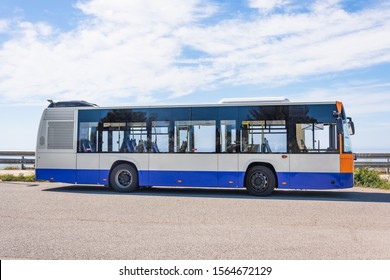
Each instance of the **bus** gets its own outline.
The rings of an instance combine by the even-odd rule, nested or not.
[[[347,117],[342,102],[292,102],[285,98],[260,99],[254,98],[230,99],[222,100],[217,104],[102,107],[83,101],[51,102],[42,114],[37,138],[36,157],[36,179],[75,184],[95,184],[107,186],[118,192],[131,192],[143,187],[158,186],[221,188],[246,188],[250,194],[260,196],[270,195],[276,189],[336,189],[353,187],[353,176],[354,160],[350,136],[354,134],[354,126],[351,118]]]

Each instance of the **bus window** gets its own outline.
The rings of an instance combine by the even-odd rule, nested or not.
[[[221,152],[226,153],[232,153],[237,152],[237,146],[240,146],[237,142],[236,135],[236,121],[234,120],[221,120],[221,131],[220,135],[221,147]]]
[[[188,143],[190,139],[190,128],[189,121],[176,121],[175,124],[175,152],[181,153],[185,153],[188,152]]]
[[[337,144],[337,140],[336,123],[301,123],[296,125],[296,138],[300,152],[338,152]]]
[[[78,151],[81,152],[96,152],[97,144],[97,131],[98,123],[96,122],[80,122],[79,131],[79,141]]]
[[[216,147],[216,121],[212,120],[207,121],[175,121],[175,151],[179,153],[184,153],[189,152],[193,153],[198,152],[215,152],[216,150],[215,145]]]
[[[210,152],[212,153],[216,151],[216,122],[214,121],[208,120],[210,121],[193,121],[194,129],[194,147],[192,148],[194,152]]]
[[[128,123],[127,124],[127,138],[124,140],[127,142],[131,142],[134,149],[133,151],[126,151],[129,152],[143,153],[148,151],[147,138],[147,127],[146,122],[130,122]]]
[[[343,127],[343,132],[344,130],[343,137],[343,152],[348,153],[352,153],[352,149],[351,136],[350,138],[351,133],[354,133],[354,127],[353,122],[351,126],[349,122],[344,122]]]
[[[116,152],[133,153],[137,152],[142,153],[147,151],[147,137],[146,122],[116,122],[111,123],[105,122],[107,123],[103,123],[102,140],[102,152]]]
[[[243,121],[242,124],[241,133],[240,131],[241,152],[248,153],[283,153],[287,151],[287,132],[286,125],[284,120],[260,120],[256,121]]]
[[[105,152],[119,152],[121,147],[121,144],[125,136],[126,124],[125,122],[106,122],[104,123],[103,124],[103,129],[102,134],[103,140],[102,151]]]
[[[168,121],[154,121],[152,122],[151,133],[151,141],[152,139],[151,148],[151,152],[154,153],[164,153],[169,152],[169,130],[170,122]]]

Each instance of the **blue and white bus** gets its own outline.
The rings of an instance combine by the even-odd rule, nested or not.
[[[342,102],[292,102],[283,98],[274,98],[269,100],[249,99],[225,99],[217,104],[125,107],[100,107],[83,101],[53,102],[44,110],[39,127],[36,151],[36,177],[40,180],[78,184],[93,184],[106,185],[119,192],[130,192],[142,187],[157,186],[236,188],[245,188],[253,195],[269,195],[276,189],[333,189],[353,187],[353,158],[350,137],[354,132],[353,121],[346,116]]]

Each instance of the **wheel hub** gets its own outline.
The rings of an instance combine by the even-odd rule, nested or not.
[[[256,173],[254,173],[251,178],[251,184],[253,187],[254,188],[258,190],[262,190],[266,188],[268,185],[268,179],[266,175],[262,173],[258,172]]]
[[[117,185],[122,187],[125,188],[130,186],[132,182],[132,178],[131,173],[127,170],[122,170],[118,172],[116,178],[115,178]]]

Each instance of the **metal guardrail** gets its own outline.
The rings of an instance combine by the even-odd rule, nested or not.
[[[390,173],[390,153],[357,153],[355,154],[357,159],[354,164],[356,168],[361,168],[365,167],[379,169],[385,169],[387,173]]]
[[[0,151],[0,164],[9,164],[13,165],[16,164],[20,164],[22,170],[25,169],[25,165],[34,165],[35,163],[35,152],[33,151]]]
[[[355,153],[357,159],[355,162],[355,167],[364,167],[380,169],[386,169],[386,173],[390,173],[390,153]],[[23,170],[26,164],[31,165],[35,164],[35,151],[0,151],[0,164],[20,164]]]

